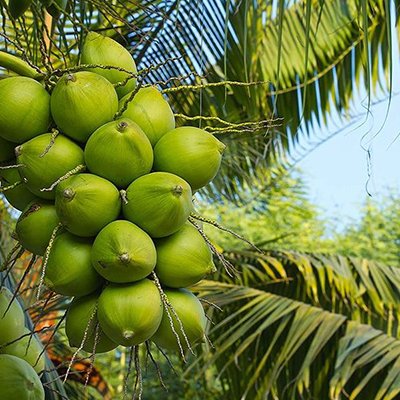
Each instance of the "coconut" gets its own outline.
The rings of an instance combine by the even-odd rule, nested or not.
[[[111,121],[118,108],[118,97],[112,84],[103,77],[93,72],[82,71],[74,74],[66,74],[58,81],[51,95],[51,112],[54,120],[59,128],[67,135],[80,142],[85,142],[92,133],[99,127],[107,122]]]
[[[69,345],[73,347],[82,348],[85,352],[93,353],[94,347],[96,341],[95,353],[102,353],[110,351],[116,348],[117,344],[115,343],[108,337],[106,335],[98,324],[98,318],[96,312],[93,316],[98,298],[98,293],[94,293],[87,296],[74,298],[69,307],[66,316],[65,331],[69,341]],[[85,334],[86,331],[86,338],[82,344]]]
[[[97,272],[110,282],[123,283],[131,282],[143,279],[151,273],[155,266],[156,262],[156,252],[154,244],[148,234],[131,222],[122,220],[118,220],[110,223],[104,228],[100,232],[95,239],[91,255],[92,263]]]
[[[192,210],[192,193],[189,184],[178,176],[169,173],[157,172],[142,176],[133,182],[128,188],[126,192],[127,203],[123,202],[123,213],[126,219],[134,223],[147,232],[151,237],[156,238],[167,236],[179,230],[185,223]]]
[[[3,345],[12,341],[23,335],[24,330],[25,318],[24,313],[17,299],[14,299],[10,305],[13,295],[10,290],[5,287],[1,287],[0,290],[0,345]],[[8,307],[9,307],[7,313],[5,313]],[[2,375],[0,373],[0,378]]]
[[[203,339],[205,334],[206,320],[205,314],[201,303],[193,293],[186,289],[177,289],[173,290],[165,290],[165,293],[171,305],[180,319],[186,336],[191,346]],[[169,350],[179,351],[179,346],[175,335],[171,327],[169,318],[165,311],[159,328],[151,340],[157,344],[161,348]],[[179,336],[181,345],[183,349],[187,349],[187,344],[183,334],[179,323],[174,315],[170,312],[173,322],[174,329]]]
[[[125,117],[129,118],[139,125],[140,127],[148,137],[153,147],[162,136],[169,131],[175,128],[175,118],[169,104],[157,89],[156,87],[146,87],[139,90],[131,101],[127,105],[127,109],[121,114]],[[131,95],[130,93],[120,100],[119,107],[122,108]]]
[[[72,141],[63,135],[58,135],[52,144],[52,133],[46,133],[32,139],[16,148],[17,162],[22,165],[19,169],[19,173],[26,183],[29,190],[37,196],[46,199],[54,199],[55,195],[54,190],[50,191],[42,191],[41,189],[49,188],[54,183],[61,177],[78,166],[84,164],[84,155],[82,149]]]
[[[32,78],[18,76],[0,80],[0,98],[3,100],[0,108],[0,137],[14,143],[22,143],[38,135],[46,132],[50,123],[50,96],[41,84]]]
[[[15,157],[14,153],[15,143],[10,142],[0,137],[0,163],[6,162],[11,160]]]
[[[53,232],[56,227],[60,222],[54,205],[43,200],[37,200],[30,203],[20,216],[16,224],[16,234],[19,242],[25,249],[37,255],[44,255]]]
[[[45,395],[44,390],[41,382],[35,370],[24,360],[12,355],[4,354],[0,354],[0,398],[6,400],[45,400]]]
[[[90,239],[78,237],[66,232],[57,236],[51,248],[48,260],[45,276],[45,282],[48,287],[59,294],[69,296],[82,296],[87,295],[98,289],[104,282],[91,265],[91,256],[92,242]]]
[[[30,364],[38,374],[45,369],[45,352],[42,353],[43,348],[36,337],[26,328],[25,328],[23,332],[23,336],[19,340],[4,347],[0,348],[0,353],[12,355],[20,358],[24,360]]]
[[[137,72],[136,65],[131,55],[127,49],[113,39],[106,37],[94,32],[89,32],[86,37],[81,54],[81,64],[97,64],[107,66],[112,66],[124,69],[126,71],[136,74]],[[90,70],[104,77],[109,81],[114,84],[125,81],[130,76],[128,73],[114,69],[91,68]],[[121,97],[133,90],[136,85],[136,78],[132,78],[127,81],[125,85],[116,88],[119,97]]]
[[[121,205],[119,190],[110,182],[100,177],[90,174],[79,174],[70,177],[57,185],[56,192],[56,199],[55,204],[59,218],[68,231],[78,236],[89,237],[94,236],[106,225],[117,218],[119,214]]]
[[[125,346],[133,346],[141,343],[149,339],[155,333],[159,326],[163,314],[162,301],[158,290],[154,283],[148,279],[144,279],[134,283],[117,285],[112,283],[104,289],[99,298],[98,311],[98,317],[100,325],[106,334],[114,341]]]
[[[92,134],[87,143],[85,149],[85,161],[88,168],[91,172],[109,180],[118,187],[125,188],[137,178],[150,172],[153,162],[153,151],[150,143],[147,137],[137,124],[126,118],[122,118],[108,123],[100,127]]]
[[[65,11],[68,4],[68,0],[55,0],[48,2],[49,3],[46,9],[50,15],[56,19],[60,17],[62,11],[66,12]]]
[[[28,204],[37,199],[37,198],[27,187],[25,183],[23,183],[19,173],[15,167],[10,169],[0,170],[0,180],[2,187],[10,186],[18,182],[22,182],[19,185],[12,189],[9,189],[4,192],[4,194],[8,202],[15,208],[21,211],[26,208]]]
[[[32,0],[9,0],[9,12],[12,18],[16,19],[20,17],[27,11],[30,6],[32,2]]]
[[[154,149],[154,170],[169,172],[178,175],[187,181],[190,185],[192,190],[196,190],[204,186],[214,178],[219,169],[225,145],[217,139],[210,133],[198,128],[192,127],[181,127],[173,130],[164,135],[158,142]]]
[[[208,274],[215,271],[215,267],[213,262],[212,253],[204,239],[195,227],[191,224],[188,221],[179,231],[172,235],[165,238],[158,239],[156,242],[157,258],[156,273],[162,284],[174,288],[186,287],[194,284],[198,282]]]

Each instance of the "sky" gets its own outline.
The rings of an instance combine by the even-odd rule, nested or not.
[[[375,198],[384,193],[390,188],[400,190],[400,138],[395,137],[400,134],[400,96],[393,97],[386,122],[385,120],[388,104],[384,102],[371,108],[371,116],[366,122],[362,121],[355,127],[347,128],[345,123],[342,124],[342,130],[331,139],[318,147],[298,164],[302,171],[309,190],[309,199],[320,208],[324,215],[331,219],[344,218],[358,218],[360,214],[360,209],[368,194]],[[370,162],[368,162],[368,154],[365,149],[369,147],[370,151]],[[363,138],[365,134],[369,138],[377,134],[370,142],[367,138]],[[328,127],[329,131],[337,131],[335,130]],[[321,131],[313,134],[321,135]]]

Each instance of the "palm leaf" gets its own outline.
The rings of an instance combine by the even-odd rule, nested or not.
[[[215,347],[203,353],[186,372],[190,375],[194,366],[202,373],[212,365],[216,365],[221,381],[226,390],[224,398],[261,399],[277,398],[281,399],[314,398],[339,399],[345,392],[353,399],[396,398],[400,377],[399,373],[400,353],[399,333],[397,327],[400,318],[399,307],[400,300],[399,283],[400,273],[398,269],[367,261],[336,256],[302,254],[293,252],[267,252],[261,255],[247,250],[227,253],[231,261],[242,268],[240,276],[234,280],[225,276],[224,282],[204,281],[195,287],[201,297],[223,308],[222,312],[210,311],[215,325],[210,328],[210,337]]]
[[[246,183],[251,186],[252,179],[259,179],[258,168],[275,163],[280,154],[296,147],[300,138],[310,133],[314,125],[323,126],[333,109],[339,116],[346,117],[355,107],[350,103],[357,93],[356,87],[365,87],[369,95],[378,86],[391,90],[391,57],[389,53],[392,41],[388,6],[383,1],[361,2],[361,9],[358,2],[333,0],[321,2],[305,0],[295,3],[283,1],[268,3],[262,1],[244,2],[227,1],[207,2],[200,8],[197,3],[181,1],[179,11],[165,23],[156,43],[150,46],[139,62],[144,65],[163,62],[167,56],[178,55],[180,59],[160,70],[155,71],[149,78],[153,81],[162,81],[172,76],[186,76],[194,72],[204,77],[196,83],[231,81],[245,82],[249,80],[267,82],[253,87],[243,87],[232,84],[222,87],[203,88],[197,91],[181,91],[168,93],[177,112],[190,115],[218,116],[232,122],[255,121],[276,116],[284,118],[283,128],[261,129],[253,134],[231,135],[220,135],[221,139],[229,143],[222,172],[214,183],[228,198],[231,193],[236,193],[242,184]],[[202,126],[207,125],[207,121],[201,121]],[[278,8],[274,15],[274,4]]]

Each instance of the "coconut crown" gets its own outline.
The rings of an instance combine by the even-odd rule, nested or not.
[[[175,175],[163,172],[155,172],[143,176],[135,180],[128,188],[126,192],[127,201],[123,205],[123,213],[125,218],[139,226],[153,238],[165,237],[172,234],[180,229],[187,220],[193,208],[192,201],[192,192],[190,186],[186,181]]]
[[[81,54],[81,64],[98,64],[106,66],[117,67],[129,72],[133,74],[137,73],[136,65],[129,51],[113,39],[101,35],[95,32],[89,32],[86,37]],[[114,84],[121,82],[125,82],[124,86],[120,86],[116,88],[119,97],[122,97],[133,90],[136,85],[136,78],[134,78],[127,80],[130,76],[128,73],[114,69],[91,68],[90,71],[95,72],[100,75],[101,75]]]
[[[32,0],[10,0],[9,3],[9,11],[12,18],[16,19],[22,16],[32,3]]]
[[[89,171],[105,178],[109,180],[119,188],[125,188],[138,177],[150,173],[153,163],[153,149],[147,137],[140,127],[134,122],[127,118],[122,118],[109,122],[103,125],[94,132],[90,137],[85,147],[85,161]]]
[[[177,128],[165,134],[157,143],[154,149],[154,170],[169,172],[178,175],[189,183],[193,191],[201,188],[210,182],[216,175],[220,167],[223,153],[226,146],[210,133],[199,128],[186,126]]]
[[[160,138],[175,127],[175,118],[172,110],[169,104],[155,86],[141,88],[130,102],[126,104],[132,94],[129,93],[119,101],[119,108],[127,107],[122,116],[124,116],[136,122],[148,137],[153,147],[154,147]]]
[[[44,279],[47,286],[54,291],[62,295],[73,296],[81,296],[88,295],[101,287],[104,283],[103,279],[97,273],[92,266],[91,261],[92,240],[87,238],[78,237],[68,232],[63,232],[57,236],[52,244],[49,255]]]
[[[0,181],[3,186],[8,186],[19,183],[18,185],[11,189],[5,191],[4,194],[7,200],[12,206],[20,211],[24,210],[28,204],[37,199],[37,198],[27,187],[25,183],[21,181],[21,178],[17,168],[12,168],[8,169],[0,170]]]
[[[45,369],[45,353],[42,353],[43,348],[36,337],[26,328],[25,328],[22,335],[20,339],[0,349],[0,353],[12,355],[20,358],[24,360],[30,364],[38,374]]]
[[[40,83],[33,79],[27,77],[17,76],[0,80],[0,96],[1,100],[0,115],[0,136],[4,139],[11,142],[20,144],[34,137],[47,131],[51,121],[50,110],[50,95]]]
[[[138,281],[148,276],[154,269],[156,262],[156,250],[153,242],[149,235],[133,223],[125,220],[118,220],[112,222],[102,229],[97,236],[94,242],[91,254],[92,265],[98,273],[110,282],[123,283]]]
[[[9,289],[4,286],[0,288],[0,346],[5,344],[14,340],[22,335],[24,330],[25,318],[24,313],[16,297],[12,302],[10,307],[9,307],[10,302],[13,298],[13,294],[11,293]],[[9,308],[7,312],[6,314],[5,311]]]
[[[37,255],[44,255],[49,242],[54,230],[60,222],[54,204],[40,199],[29,204],[20,216],[16,224],[16,235],[21,245],[27,250]]]
[[[113,85],[105,78],[97,73],[86,71],[66,74],[60,78],[53,90],[51,96],[51,114],[58,128],[66,135],[79,142],[86,142],[90,135],[99,127],[105,123],[111,121],[118,108],[118,97]]]
[[[155,271],[161,283],[168,287],[174,288],[187,287],[193,285],[201,280],[208,274],[215,271],[215,266],[213,261],[212,252],[202,236],[194,226],[187,221],[184,226],[177,232],[170,236],[156,240],[157,258],[157,263]]]
[[[45,400],[45,395],[44,390],[38,375],[29,363],[22,359],[13,355],[4,354],[0,354],[0,398],[5,400],[7,399],[30,400]]]
[[[96,175],[84,173],[84,174],[73,175],[57,185],[55,206],[60,220],[68,231],[78,236],[89,237],[96,236],[101,229],[109,223],[116,219],[120,213],[121,203],[119,191],[112,183],[105,179]]]
[[[98,324],[97,314],[95,310],[98,299],[99,293],[96,292],[89,295],[81,297],[75,297],[69,307],[66,316],[66,334],[68,338],[70,346],[75,347],[82,347],[83,350],[87,352],[92,353],[94,349],[96,334],[96,327]],[[98,341],[96,344],[95,352],[100,353],[107,352],[116,348],[117,344],[108,337],[99,326],[98,337]],[[85,332],[87,332],[85,341],[83,342]]]
[[[45,133],[29,140],[16,148],[17,162],[22,165],[18,170],[28,189],[38,197],[46,199],[55,199],[55,190],[50,190],[53,184],[72,170],[84,164],[84,154],[82,149],[74,142],[65,136],[59,134],[54,140],[51,133]]]
[[[101,327],[108,336],[114,341],[123,346],[131,346],[139,344],[151,338],[159,327],[163,314],[163,307],[160,294],[158,289],[154,283],[148,279],[144,279],[140,281],[128,284],[109,284],[103,291],[100,296],[98,306],[98,316]]]
[[[185,337],[186,336],[191,346],[203,339],[205,333],[206,321],[204,310],[200,302],[193,293],[186,289],[167,289],[165,292],[169,302],[174,309],[182,324],[185,335],[183,333],[180,324],[175,316],[173,318],[173,325],[175,330],[179,335],[181,347],[184,349],[188,348]],[[169,350],[179,351],[180,348],[176,337],[172,329],[168,315],[165,311],[162,320],[158,330],[151,339],[153,341],[162,348]]]

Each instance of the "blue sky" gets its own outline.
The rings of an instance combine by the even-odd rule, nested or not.
[[[317,148],[302,161],[298,165],[302,170],[309,189],[309,196],[312,201],[319,206],[325,215],[333,219],[344,217],[355,218],[359,216],[360,208],[367,195],[366,184],[369,192],[374,198],[385,192],[390,187],[400,191],[400,137],[396,140],[396,136],[400,134],[400,96],[393,96],[391,104],[389,114],[384,124],[388,105],[386,101],[371,108],[371,114],[367,121],[362,121],[354,130],[354,126],[348,128],[346,122],[341,125],[342,131],[328,141]],[[364,148],[370,146],[371,158],[370,169],[371,177],[368,183],[368,168],[367,153]],[[332,132],[337,130],[332,125],[326,128]],[[373,139],[369,141],[379,130],[384,122],[383,128]],[[322,132],[317,131],[313,133],[321,136]],[[367,133],[367,137],[363,138]]]

